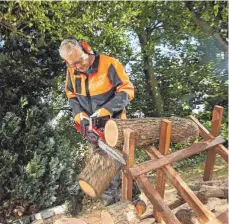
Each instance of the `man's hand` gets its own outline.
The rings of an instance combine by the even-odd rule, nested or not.
[[[87,136],[87,129],[89,125],[89,117],[85,112],[81,112],[77,114],[74,119],[75,122],[80,125],[80,130],[81,134],[85,137]]]
[[[98,117],[111,116],[111,114],[107,109],[103,108],[96,110],[95,113],[94,113],[90,116],[91,118]]]
[[[81,112],[79,113],[75,116],[74,121],[79,124],[80,124],[83,119],[84,119],[88,120],[89,118],[89,117],[85,112]]]

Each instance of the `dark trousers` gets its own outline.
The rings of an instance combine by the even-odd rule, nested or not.
[[[117,202],[120,201],[120,193],[121,177],[121,171],[119,171],[117,175],[113,178],[109,185],[105,190],[101,196],[104,202],[104,205],[107,206]]]

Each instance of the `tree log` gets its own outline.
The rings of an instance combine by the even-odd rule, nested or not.
[[[137,217],[136,210],[135,206],[129,201],[121,201],[119,202],[107,207],[105,211],[104,209],[101,213],[101,223],[104,224],[136,224],[140,223],[140,219]]]
[[[123,144],[123,129],[129,128],[135,131],[136,141],[136,147],[148,146],[158,142],[159,140],[160,128],[161,120],[166,119],[172,122],[171,143],[189,143],[196,139],[199,134],[199,130],[197,125],[191,120],[177,117],[170,117],[168,118],[143,118],[122,120],[120,119],[112,119],[108,120],[105,126],[104,133],[107,144],[113,147],[122,148]]]
[[[224,199],[228,198],[228,188],[220,188],[209,186],[203,186],[199,192],[198,193],[202,195],[202,197],[206,198],[210,198],[214,197],[219,198],[224,198]]]
[[[122,164],[118,162],[118,161],[114,159],[105,152],[101,150],[98,150],[93,156],[90,161],[82,171],[79,176],[78,178],[81,189],[89,196],[94,198],[99,197],[108,186],[110,182],[116,175],[120,169]]]
[[[188,186],[194,191],[199,191],[202,190],[200,189],[204,187],[211,186],[217,188],[221,188],[228,189],[228,181],[227,179],[225,180],[219,180],[203,181],[199,181],[193,182]]]

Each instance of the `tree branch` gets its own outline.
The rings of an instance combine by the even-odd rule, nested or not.
[[[202,31],[211,35],[215,40],[220,48],[225,52],[229,51],[228,50],[228,45],[227,41],[223,39],[219,33],[214,31],[210,25],[199,17],[198,16],[196,12],[194,10],[192,4],[192,2],[186,2],[186,6],[189,10],[191,13],[193,19],[195,23],[199,26]]]
[[[2,26],[8,30],[14,33],[16,33],[24,37],[28,38],[30,37],[26,35],[21,32],[18,31],[14,29],[10,26],[2,21],[0,21],[0,26]]]
[[[155,24],[153,26],[149,27],[149,32],[152,33],[155,29],[159,29],[160,28],[163,27],[163,23],[159,21]],[[161,24],[160,26],[159,24]],[[159,26],[158,25],[159,25]]]
[[[0,26],[2,26],[11,31],[14,32],[13,28],[11,27],[7,24],[6,24],[2,21],[0,21]]]

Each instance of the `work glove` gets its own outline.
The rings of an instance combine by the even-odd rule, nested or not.
[[[74,119],[75,122],[80,125],[80,132],[85,138],[87,135],[87,128],[89,124],[89,117],[85,112],[81,112],[77,114]]]
[[[88,120],[89,118],[89,117],[85,112],[81,112],[79,113],[74,117],[74,121],[79,124],[82,123],[80,122],[84,120],[82,119],[84,119]]]
[[[98,117],[110,116],[111,118],[111,114],[107,109],[103,108],[101,108],[97,110],[89,117],[93,118]]]

